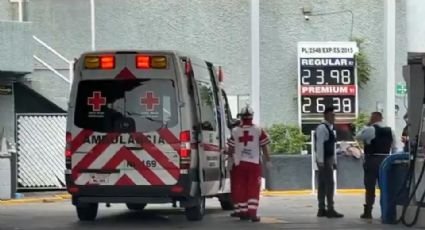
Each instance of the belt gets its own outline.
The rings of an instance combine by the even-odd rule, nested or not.
[[[373,154],[365,154],[366,158],[368,156],[388,156],[391,154],[385,153],[387,154],[383,153],[375,153]]]

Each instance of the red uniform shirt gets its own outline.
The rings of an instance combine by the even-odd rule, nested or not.
[[[237,127],[232,130],[232,135],[228,143],[229,146],[234,147],[235,151],[234,156],[234,162],[237,166],[242,161],[249,162],[257,164],[260,164],[261,158],[261,147],[262,147],[270,143],[269,138],[267,134],[264,130],[259,127],[255,125],[251,125],[249,126],[243,126]]]

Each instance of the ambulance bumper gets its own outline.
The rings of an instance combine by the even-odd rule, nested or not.
[[[173,185],[155,186],[138,185],[132,186],[108,186],[86,185],[75,185],[71,179],[70,174],[66,174],[66,180],[68,191],[70,191],[73,187],[72,197],[73,204],[77,205],[81,203],[170,203],[176,200],[179,201],[184,201],[191,197],[191,193],[194,189],[194,185],[198,185],[191,176],[191,172],[187,175],[181,174],[177,184]]]
[[[73,201],[74,204],[83,203],[144,203],[146,204],[151,203],[157,204],[166,203],[170,203],[174,200],[172,198],[162,197],[76,197],[74,202],[74,198]]]

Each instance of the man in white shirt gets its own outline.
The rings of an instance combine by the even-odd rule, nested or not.
[[[333,170],[335,166],[335,154],[336,134],[334,128],[335,115],[333,109],[334,108],[326,108],[324,112],[324,122],[317,126],[315,134],[315,139],[316,161],[319,170],[318,175],[319,182],[318,185],[318,201],[319,209],[317,215],[318,217],[339,218],[345,216],[335,211],[334,206],[334,183]],[[327,202],[327,208],[326,210],[325,197]]]
[[[361,130],[356,136],[356,139],[364,143],[364,151],[365,155],[364,164],[364,182],[366,191],[365,198],[364,212],[360,217],[364,219],[372,219],[372,210],[375,199],[375,191],[376,183],[379,178],[379,169],[382,162],[390,153],[392,148],[396,148],[396,140],[395,135],[391,128],[383,125],[383,115],[379,112],[372,112],[368,125]]]

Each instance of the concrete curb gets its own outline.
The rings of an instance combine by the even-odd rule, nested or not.
[[[69,194],[62,194],[60,195],[56,195],[56,196],[66,200],[70,199],[73,197]]]
[[[0,200],[0,205],[11,205],[18,204],[37,203],[50,203],[63,201],[68,200],[71,198],[71,195],[67,194],[61,194],[50,197],[47,197],[31,198],[13,199],[7,200]]]
[[[309,195],[313,194],[311,190],[299,190],[281,191],[268,191],[266,190],[261,192],[261,195],[266,196],[285,196],[302,195]]]
[[[263,191],[262,190],[261,195],[266,196],[285,196],[304,195],[315,195],[312,190],[291,190],[289,191]],[[365,189],[337,189],[336,194],[343,195],[361,195],[365,194]],[[376,192],[377,195],[381,194],[380,193],[379,189],[377,189]]]

